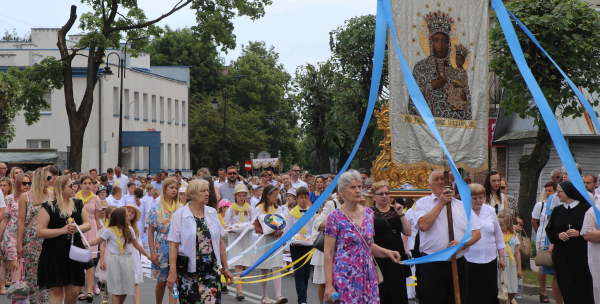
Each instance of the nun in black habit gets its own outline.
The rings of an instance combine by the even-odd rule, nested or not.
[[[556,207],[553,211],[549,222],[546,229],[547,235],[550,241],[554,245],[552,256],[555,272],[559,287],[564,299],[564,304],[578,303],[576,304],[589,303],[594,303],[592,278],[588,264],[587,249],[587,243],[580,234],[586,212],[591,206],[588,202],[575,188],[570,181],[565,181],[560,183],[556,193],[563,205]]]

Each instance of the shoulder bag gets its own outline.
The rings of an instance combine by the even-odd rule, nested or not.
[[[12,277],[12,281],[11,285],[7,290],[7,297],[15,302],[24,301],[28,300],[29,292],[29,288],[27,283],[25,280],[25,269],[23,258],[19,258],[18,262],[19,270],[20,275],[18,280],[14,280],[17,276],[13,274]]]
[[[502,275],[503,271],[500,271],[500,278],[501,278],[499,283],[500,285],[498,289],[498,299],[502,301],[507,301],[508,297],[508,293],[506,284],[504,281],[504,276]]]
[[[324,252],[324,242],[325,238],[324,231],[321,231],[313,243],[313,247],[317,250],[323,252]],[[337,206],[336,200],[334,198],[333,202],[335,206],[335,209],[339,208]]]
[[[400,241],[401,245],[403,242],[402,238],[398,232],[391,225],[384,216],[382,212],[375,206],[373,208],[382,218],[386,224],[391,230],[393,234],[397,236]],[[407,265],[402,265],[403,270],[406,278],[413,274],[412,273],[411,267]],[[401,252],[401,257],[403,261],[409,259],[408,254],[404,251]]]
[[[537,267],[553,267],[552,257],[549,250],[549,246],[539,246],[539,250],[536,251],[536,256],[534,261]],[[546,222],[548,217],[544,214],[541,215],[545,218]],[[541,208],[544,208],[543,204]],[[541,227],[545,227],[543,225],[543,223]]]
[[[378,284],[382,284],[384,282],[384,278],[380,268],[377,263],[374,256],[373,257],[371,252],[368,253],[371,254],[373,261],[375,265],[378,282]],[[356,226],[353,220],[347,215],[346,215],[344,211],[340,209],[352,224],[355,229],[357,233],[361,238],[366,246],[370,249],[372,248],[370,247],[360,232],[360,230]]]
[[[520,244],[519,248],[520,252],[523,257],[530,258],[533,256],[531,243],[531,239],[527,236],[525,231],[523,229],[517,236],[519,240]]]
[[[91,249],[88,249],[80,248],[74,245],[74,237],[71,237],[71,245],[69,253],[69,258],[72,260],[84,263],[87,263],[91,261],[92,257],[92,253],[93,253]],[[92,248],[91,247],[77,224],[75,224],[75,225],[79,232],[83,240],[87,245],[88,248]]]

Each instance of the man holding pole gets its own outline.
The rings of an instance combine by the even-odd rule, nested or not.
[[[468,224],[468,219],[462,202],[453,198],[453,191],[446,188],[443,170],[434,170],[429,177],[429,182],[432,192],[432,196],[424,197],[417,201],[414,213],[420,233],[420,251],[423,256],[429,255],[459,243],[466,231]],[[455,255],[451,261],[432,262],[417,265],[417,273],[419,289],[423,291],[419,295],[420,304],[457,304],[455,297],[460,298],[460,304],[468,304],[467,293],[467,261],[463,256],[468,247],[476,243],[480,238],[480,221],[470,209],[471,215],[472,238]],[[449,237],[450,231],[448,223],[447,206],[450,202],[453,237]],[[454,289],[454,282],[457,277],[460,289]],[[457,267],[452,267],[455,262]]]

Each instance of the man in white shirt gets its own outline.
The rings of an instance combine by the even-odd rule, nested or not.
[[[261,185],[255,185],[254,187],[253,185],[254,194],[251,198],[250,203],[252,207],[254,209],[260,200],[263,192],[263,186]]]
[[[112,192],[110,196],[106,198],[106,200],[109,206],[113,206],[120,207],[125,206],[124,202],[122,200],[122,196],[123,190],[119,187],[112,187]]]
[[[299,166],[295,164],[291,166],[290,173],[292,189],[293,188],[299,189],[300,187],[304,187],[308,188],[308,185],[303,181],[299,179],[301,170]]]
[[[214,182],[214,185],[218,187],[219,187],[227,182],[226,175],[226,169],[224,168],[219,168],[218,171],[218,180]]]
[[[434,170],[429,176],[429,183],[432,190],[432,195],[419,199],[416,203],[415,216],[419,230],[420,244],[419,248],[422,255],[429,255],[440,251],[448,247],[458,244],[464,235],[468,226],[468,219],[462,202],[453,198],[453,191],[444,187],[444,173],[440,170]],[[417,265],[417,274],[419,278],[419,290],[424,290],[418,295],[421,304],[438,303],[443,303],[449,299],[454,298],[453,287],[453,277],[450,261],[444,261],[421,264]],[[467,280],[468,270],[467,261],[463,256],[467,248],[477,242],[480,238],[480,222],[472,210],[468,210],[471,215],[471,227],[472,237],[456,254],[461,297],[461,303],[467,303]],[[446,207],[448,203],[452,204],[452,209],[454,240],[450,243]]]
[[[136,190],[136,186],[134,182],[129,182],[127,185],[127,187],[123,196],[122,200],[125,205],[130,203],[130,200],[133,199],[134,193],[135,188]]]
[[[128,187],[129,179],[126,175],[122,174],[122,169],[118,166],[114,168],[115,178],[118,180],[119,184],[118,186],[122,188],[124,192],[126,191]]]

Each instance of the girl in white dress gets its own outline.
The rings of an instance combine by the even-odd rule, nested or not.
[[[282,209],[277,204],[278,200],[279,190],[276,186],[271,185],[267,185],[264,189],[261,199],[255,209],[256,214],[276,214],[284,216]],[[271,280],[274,284],[276,296],[276,301],[272,302],[269,298],[267,292],[267,282],[261,282],[262,294],[261,304],[279,304],[288,303],[288,299],[281,295],[281,278]],[[266,275],[271,272],[277,271],[284,265],[283,258],[283,253],[279,252],[261,264],[256,268],[261,270],[262,279],[266,278]],[[264,237],[255,246],[259,248],[277,240],[282,236],[284,230],[280,230]],[[271,248],[267,247],[256,252],[254,262],[255,262],[267,252]],[[256,232],[259,234],[263,233],[262,227],[258,218],[254,224]],[[273,275],[277,275],[281,273],[276,273]]]
[[[142,269],[140,252],[136,249],[132,247],[132,256],[134,268],[135,276],[135,292],[133,298],[135,304],[140,304],[140,295],[139,284],[143,283],[143,273]],[[134,235],[135,240],[142,245],[139,228],[137,223],[141,217],[141,213],[135,204],[130,204],[123,207],[127,209],[127,221],[128,225],[133,228],[135,234]]]
[[[520,243],[514,232],[514,228],[511,216],[506,212],[498,213],[498,221],[501,228],[506,246],[505,255],[506,267],[504,271],[500,271],[498,275],[499,276],[498,280],[499,284],[505,283],[508,294],[507,304],[511,303],[518,291],[518,279],[522,277],[521,260],[519,249]]]
[[[231,227],[232,225],[251,222],[253,217],[256,213],[252,209],[250,204],[245,201],[248,191],[246,186],[242,184],[237,184],[234,190],[235,203],[230,206],[227,210],[224,217],[225,227]],[[245,251],[247,249],[252,246],[253,242],[252,235],[252,231],[249,230],[227,253],[228,260],[229,260]],[[230,267],[235,266],[235,274],[244,271],[248,267],[252,265],[255,260],[254,253],[250,253],[242,256],[236,261],[228,264]],[[230,230],[228,238],[228,248],[242,234]],[[243,294],[243,284],[238,283],[236,289],[236,299],[241,301],[245,298]]]

